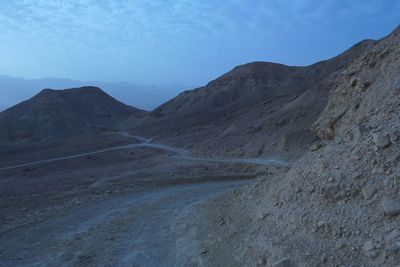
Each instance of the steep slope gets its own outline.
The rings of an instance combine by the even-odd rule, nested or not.
[[[256,62],[236,67],[231,71],[211,82],[207,86],[183,93],[161,106],[151,113],[142,127],[137,127],[135,130],[144,134],[150,134],[154,137],[189,146],[194,152],[202,154],[227,154],[239,156],[246,155],[255,156],[277,154],[287,157],[299,155],[316,137],[309,129],[325,105],[328,98],[328,93],[332,88],[334,79],[352,60],[374,44],[374,41],[366,40],[356,45],[346,52],[335,58],[306,67],[291,67],[279,64],[263,62]]]
[[[208,235],[219,237],[202,243],[208,253],[205,265],[256,266],[325,266],[397,266],[400,261],[400,183],[400,27],[389,36],[380,41],[352,62],[335,81],[326,106],[313,125],[313,131],[320,137],[321,149],[307,153],[284,175],[261,180],[256,184],[220,200],[204,214],[213,222],[197,232],[207,231]]]
[[[96,87],[84,87],[62,90],[57,90],[45,89],[32,98],[0,113],[0,139],[2,143],[31,140],[43,140],[47,138],[60,137],[99,131],[103,129],[116,127],[130,117],[140,117],[144,115],[144,112],[119,102],[105,93],[100,89]]]

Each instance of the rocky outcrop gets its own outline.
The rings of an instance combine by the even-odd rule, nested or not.
[[[280,176],[271,176],[262,178],[255,184],[213,203],[220,209],[211,207],[205,214],[211,222],[218,211],[218,217],[229,218],[230,223],[220,227],[213,223],[207,229],[217,236],[216,240],[207,241],[215,247],[207,249],[230,255],[235,265],[256,266],[259,259],[263,259],[261,266],[273,266],[283,258],[288,258],[300,266],[396,266],[400,261],[400,203],[399,199],[400,185],[400,146],[398,130],[400,123],[400,98],[397,92],[397,82],[400,78],[400,28],[389,36],[374,44],[338,74],[330,92],[326,106],[313,124],[312,130],[320,139],[318,149],[311,149],[295,162],[290,170]],[[217,257],[211,254],[206,259],[208,263],[218,262]],[[230,249],[222,248],[226,244],[232,244]]]

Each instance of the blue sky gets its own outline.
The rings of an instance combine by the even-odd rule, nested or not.
[[[336,55],[362,39],[369,38],[379,38],[387,34],[400,23],[400,0],[255,0],[48,0],[5,0],[0,2],[0,74],[29,78],[58,77],[82,80],[126,81],[147,85],[160,85],[181,84],[192,86],[204,84],[237,65],[252,61],[271,61],[294,65],[304,65]]]

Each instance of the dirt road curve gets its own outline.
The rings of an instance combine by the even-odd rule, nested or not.
[[[282,160],[276,159],[248,158],[213,158],[199,157],[191,156],[189,152],[186,150],[158,143],[154,143],[151,139],[147,139],[142,137],[128,135],[125,132],[122,136],[134,138],[143,142],[139,143],[136,143],[104,149],[62,157],[60,157],[44,160],[29,162],[10,166],[0,167],[0,171],[2,171],[32,166],[40,164],[52,163],[53,162],[89,156],[113,151],[125,149],[140,148],[154,148],[172,153],[178,158],[182,160],[187,160],[201,162],[228,163],[234,164],[241,163],[259,165],[272,165],[280,167],[284,167],[288,165],[288,163]]]
[[[184,249],[190,246],[184,237],[188,231],[185,227],[191,220],[190,216],[186,216],[194,206],[198,205],[221,193],[233,190],[244,185],[245,181],[230,181],[232,182],[205,183],[163,188],[145,193],[139,193],[132,195],[120,196],[73,207],[67,211],[60,211],[58,215],[54,215],[37,224],[22,226],[16,229],[1,232],[0,255],[0,266],[167,266],[184,266],[185,256]]]

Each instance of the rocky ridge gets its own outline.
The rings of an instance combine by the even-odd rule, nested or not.
[[[135,127],[134,131],[179,146],[185,146],[195,153],[204,155],[237,156],[249,156],[253,157],[275,155],[284,158],[295,158],[302,154],[318,137],[309,129],[328,101],[328,94],[334,84],[335,77],[340,74],[349,63],[376,43],[371,40],[366,40],[354,46],[344,53],[334,58],[305,67],[294,67],[265,62],[254,62],[239,66],[208,84],[204,87],[184,92],[150,113],[140,125]]]
[[[199,250],[207,251],[207,255],[199,258],[193,257],[191,261],[203,265],[222,265],[230,262],[231,266],[396,266],[400,261],[400,226],[399,222],[400,208],[400,34],[399,27],[392,34],[378,42],[352,61],[336,78],[327,104],[313,125],[312,130],[320,139],[318,143],[310,147],[310,151],[295,162],[291,169],[279,176],[260,178],[258,182],[210,204],[201,214],[214,223],[198,228]],[[207,238],[199,236],[204,231],[208,231]]]

